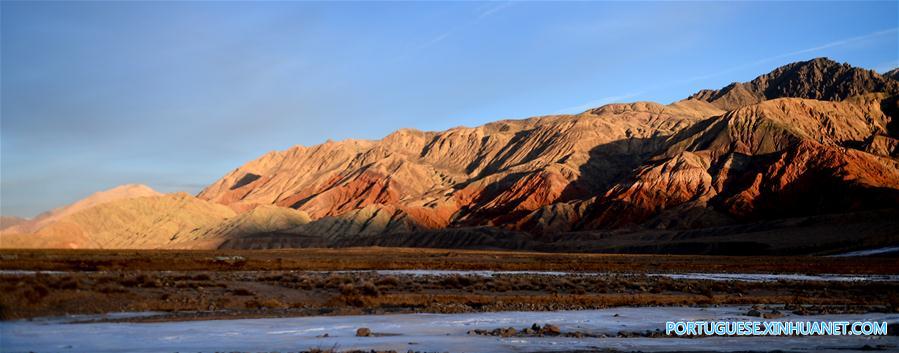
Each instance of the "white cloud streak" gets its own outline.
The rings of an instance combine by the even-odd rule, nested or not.
[[[400,59],[410,56],[416,52],[423,50],[436,44],[450,37],[455,33],[466,28],[476,24],[481,21],[506,9],[515,3],[512,1],[506,1],[483,10],[473,19],[451,28],[444,32],[417,46],[410,51],[398,57]]]
[[[794,57],[800,55],[817,52],[826,49],[843,46],[871,39],[890,34],[899,34],[899,27],[888,29],[874,32],[859,36],[838,40],[814,47],[798,50],[761,59],[751,62],[739,65],[720,71],[710,74],[697,76],[668,84],[651,88],[657,89],[677,84],[688,83],[719,76],[732,72],[747,68],[753,67],[781,59]]]
[[[813,47],[793,51],[761,59],[731,67],[727,69],[709,74],[691,77],[686,79],[674,81],[663,84],[652,86],[642,91],[630,94],[606,97],[591,101],[581,105],[560,109],[556,114],[568,114],[579,113],[602,105],[625,100],[653,91],[669,87],[693,82],[716,77],[736,71],[761,65],[770,62],[778,60],[816,52],[826,49],[844,46],[891,34],[899,34],[899,27],[874,32],[863,35],[834,41]]]
[[[630,94],[604,97],[594,100],[582,104],[561,109],[552,114],[575,114],[583,112],[589,109],[612,103],[620,103],[643,94],[643,92],[628,93]]]

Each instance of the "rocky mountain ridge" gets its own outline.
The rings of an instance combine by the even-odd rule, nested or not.
[[[758,77],[749,82],[736,82],[718,90],[703,90],[690,96],[690,98],[709,102],[722,109],[730,110],[771,99],[789,97],[820,100],[837,101],[866,93],[881,92],[892,94],[899,92],[899,81],[895,80],[895,70],[880,75],[876,71],[854,67],[846,63],[841,64],[826,58],[817,58],[812,60],[784,65],[767,74]]]
[[[719,90],[704,90],[669,106],[650,102],[608,105],[577,114],[499,121],[472,128],[461,127],[435,133],[403,128],[378,141],[350,140],[270,152],[236,169],[204,189],[196,197],[180,196],[195,209],[215,215],[208,223],[187,223],[161,218],[177,225],[168,230],[158,223],[144,224],[168,231],[146,233],[124,224],[98,226],[82,214],[75,223],[97,243],[86,246],[152,247],[153,242],[116,241],[115,237],[155,239],[157,247],[243,247],[248,248],[369,245],[572,249],[555,245],[581,238],[593,239],[581,248],[614,252],[600,244],[634,244],[620,239],[642,238],[660,244],[674,241],[671,235],[710,229],[726,229],[745,235],[745,224],[778,224],[778,219],[803,219],[840,214],[866,214],[899,208],[899,142],[897,134],[899,82],[889,76],[822,58],[785,65],[747,83],[736,83]],[[870,242],[899,242],[899,233],[870,229],[890,229],[885,225],[858,232]],[[890,221],[835,215],[828,219],[877,224]],[[136,207],[122,200],[104,210],[109,214]],[[43,234],[78,233],[56,226]],[[784,232],[784,227],[770,225],[765,232]],[[833,244],[840,239],[820,236]],[[171,202],[153,201],[171,207]]]

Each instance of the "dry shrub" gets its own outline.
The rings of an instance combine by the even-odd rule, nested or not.
[[[376,285],[380,287],[395,287],[399,286],[400,282],[400,281],[397,277],[393,276],[385,276],[387,277],[383,277],[379,278],[376,282]]]
[[[325,281],[324,287],[333,288],[339,288],[341,285],[351,283],[354,281],[351,277],[343,275],[330,275]]]
[[[128,290],[118,285],[105,285],[98,288],[97,291],[101,293],[107,294],[120,293],[124,293],[128,292]]]
[[[260,302],[260,307],[264,308],[275,309],[281,309],[289,307],[284,303],[277,299],[273,298],[269,298]]]
[[[899,312],[899,295],[898,295],[894,292],[889,294],[889,296],[887,300],[887,307],[890,312],[894,312],[895,313]]]
[[[102,276],[96,279],[96,284],[104,284],[109,283],[118,282],[118,278],[115,276]]]
[[[261,301],[255,298],[245,302],[245,307],[248,309],[281,309],[289,307],[284,303],[277,299],[273,298],[266,299]]]
[[[491,288],[496,291],[501,292],[505,292],[513,289],[513,284],[508,280],[504,278],[497,278],[488,283],[488,288]]]
[[[452,275],[444,278],[440,282],[441,285],[446,288],[452,288],[457,289],[467,287],[477,282],[469,276]]]
[[[122,286],[129,287],[137,287],[141,283],[135,278],[126,278],[119,281],[119,282]]]
[[[515,288],[519,290],[527,290],[538,291],[543,287],[537,283],[536,284],[534,279],[526,278],[521,279],[517,280],[515,284]],[[580,289],[580,286],[576,287]]]
[[[309,279],[304,278],[300,281],[296,283],[296,287],[300,289],[307,290],[311,290],[314,286],[315,288],[315,282]]]
[[[238,296],[252,296],[256,294],[254,292],[244,288],[237,288],[237,289],[230,290],[232,294]]]
[[[155,288],[162,287],[161,281],[153,276],[149,276],[144,274],[140,274],[137,278],[140,282],[139,286],[143,288]]]
[[[459,276],[458,281],[461,286],[466,287],[470,286],[478,282],[478,281],[475,277],[469,276]]]
[[[346,296],[344,295],[339,298],[347,305],[355,307],[366,307],[367,305],[366,299],[359,295],[352,295]]]
[[[135,277],[122,279],[119,283],[126,287],[153,288],[162,287],[162,282],[154,276],[149,275],[145,274],[141,274]]]
[[[75,290],[83,288],[82,287],[80,282],[77,278],[69,277],[57,282],[51,284],[51,287],[55,289],[70,290]]]
[[[262,281],[275,282],[280,282],[286,278],[282,275],[278,274],[279,275],[264,276],[266,277],[261,278]]]
[[[23,294],[24,298],[31,304],[36,304],[42,301],[49,294],[50,290],[49,288],[42,284],[35,284],[30,288],[26,290]]]
[[[371,282],[370,281],[366,281],[361,284],[360,289],[362,295],[376,297],[380,295],[380,292],[377,286]]]
[[[339,290],[342,296],[351,296],[358,295],[359,292],[357,288],[352,284],[342,284],[344,285],[340,285]]]

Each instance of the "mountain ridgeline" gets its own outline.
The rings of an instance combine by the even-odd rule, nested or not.
[[[734,83],[719,90],[704,90],[669,105],[646,102],[607,105],[578,114],[499,121],[476,127],[459,127],[436,133],[403,128],[378,141],[350,140],[270,152],[228,173],[195,196],[142,195],[137,199],[116,199],[33,229],[20,224],[5,230],[0,245],[8,247],[56,246],[138,248],[270,248],[320,246],[398,246],[576,251],[756,254],[826,253],[899,244],[899,82],[895,71],[883,74],[822,58],[786,65],[746,83]],[[91,218],[127,214],[152,218],[154,222],[94,222]]]

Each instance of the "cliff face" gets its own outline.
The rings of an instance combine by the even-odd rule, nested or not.
[[[476,127],[459,127],[436,133],[402,129],[376,141],[349,140],[271,152],[228,173],[193,198],[186,195],[155,196],[96,205],[31,229],[50,243],[94,247],[270,248],[275,247],[370,245],[399,246],[475,247],[573,251],[628,246],[649,251],[660,248],[633,242],[679,242],[689,238],[749,236],[761,239],[768,234],[791,234],[802,237],[823,237],[836,244],[846,239],[824,234],[846,228],[869,237],[896,237],[892,223],[873,214],[899,209],[899,83],[885,75],[824,59],[789,64],[746,83],[736,83],[722,89],[701,91],[684,100],[667,105],[648,102],[608,105],[577,114],[499,121]],[[813,229],[803,226],[812,219],[826,220],[828,225]],[[4,237],[4,246],[20,238]],[[133,216],[140,221],[116,222]],[[735,244],[745,244],[746,238],[734,239]],[[703,245],[698,249],[721,249]]]

